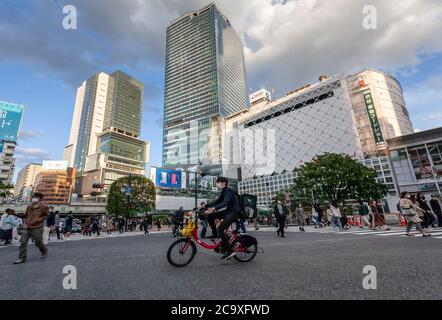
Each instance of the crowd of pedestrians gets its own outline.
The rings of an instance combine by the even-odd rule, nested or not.
[[[289,219],[297,224],[300,232],[305,232],[305,226],[311,224],[316,228],[330,228],[338,232],[349,229],[355,226],[354,221],[359,221],[358,227],[362,229],[367,227],[373,230],[388,230],[390,229],[384,217],[382,206],[379,202],[375,201],[367,202],[360,200],[352,207],[352,212],[351,217],[354,219],[352,224],[349,218],[349,209],[340,205],[337,201],[333,201],[324,206],[316,203],[306,209],[302,203],[298,203],[293,210],[278,199],[275,199],[275,203],[273,207],[273,216],[276,220],[277,234],[279,236],[284,237],[284,229],[286,229],[288,224],[287,221]]]

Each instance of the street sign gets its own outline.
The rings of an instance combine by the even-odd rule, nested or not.
[[[0,140],[11,141],[15,142],[16,141],[22,118],[24,110],[24,106],[22,105],[16,104],[0,101]]]
[[[383,148],[384,143],[384,139],[382,133],[377,115],[374,104],[372,96],[370,90],[363,91],[363,95],[367,111],[369,119],[372,129],[374,139],[376,144],[378,148]]]

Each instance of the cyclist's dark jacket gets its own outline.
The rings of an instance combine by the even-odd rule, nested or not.
[[[223,208],[226,208],[226,211],[238,214],[241,212],[241,208],[238,195],[234,190],[228,187],[225,187],[222,191],[222,192],[218,199],[211,203],[207,204],[207,207],[212,207],[216,209],[217,211]]]

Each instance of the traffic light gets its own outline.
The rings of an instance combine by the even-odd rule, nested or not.
[[[92,188],[97,189],[103,189],[104,187],[104,183],[93,183]]]

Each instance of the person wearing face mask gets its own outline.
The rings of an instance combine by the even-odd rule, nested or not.
[[[18,264],[25,263],[27,258],[27,250],[29,239],[33,239],[35,244],[38,248],[40,250],[42,259],[46,258],[48,252],[47,248],[43,243],[43,226],[44,222],[49,215],[49,208],[41,202],[44,194],[37,192],[32,195],[31,205],[26,208],[24,230],[20,240],[19,255],[19,259],[14,262],[14,264]]]
[[[407,223],[406,228],[406,235],[411,237],[415,235],[410,233],[412,227],[414,223],[418,231],[422,233],[423,237],[429,237],[432,235],[425,232],[422,228],[421,224],[422,220],[419,218],[418,213],[420,211],[425,211],[418,206],[419,205],[414,204],[408,192],[401,192],[401,199],[399,203],[399,207]]]
[[[222,240],[225,253],[222,257],[223,260],[227,260],[233,257],[236,253],[228,242],[228,238],[225,232],[232,223],[236,222],[240,218],[241,208],[239,195],[232,189],[228,185],[228,179],[224,177],[218,177],[216,182],[218,188],[222,190],[221,194],[218,199],[213,202],[206,205],[207,210],[205,211],[208,215],[208,221],[212,231],[212,235],[207,238],[218,238],[218,234]],[[217,230],[215,222],[216,219],[223,219]]]

